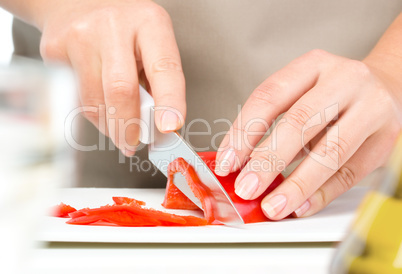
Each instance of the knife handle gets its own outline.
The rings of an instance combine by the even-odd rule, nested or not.
[[[146,144],[150,144],[152,140],[152,135],[151,134],[153,131],[154,123],[153,119],[154,117],[153,113],[154,101],[151,95],[140,85],[139,87],[140,103],[140,113],[141,117],[140,130],[140,135],[139,139],[142,143]]]

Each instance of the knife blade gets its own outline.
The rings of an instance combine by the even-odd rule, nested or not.
[[[213,209],[215,219],[227,225],[237,225],[244,224],[243,220],[227,193],[213,173],[204,162],[186,141],[178,132],[162,133],[158,130],[154,124],[154,118],[153,99],[140,85],[141,115],[141,119],[148,125],[146,134],[141,127],[140,141],[144,143],[148,143],[148,156],[150,161],[167,177],[167,167],[172,161],[180,157],[193,166],[199,178],[213,196],[215,201]],[[175,174],[174,183],[191,201],[201,208],[201,204],[198,198],[195,197],[183,175],[179,174]]]

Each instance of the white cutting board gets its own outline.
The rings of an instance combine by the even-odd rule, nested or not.
[[[244,225],[240,227],[216,226],[192,227],[125,227],[69,225],[65,223],[67,219],[45,216],[36,240],[51,242],[89,242],[112,243],[267,243],[290,242],[335,242],[343,239],[354,217],[356,209],[368,189],[367,187],[355,187],[340,197],[319,213],[311,217],[298,219],[294,218],[275,222],[268,222]],[[63,202],[79,209],[86,207],[96,207],[107,204],[113,204],[112,196],[123,196],[132,197],[146,202],[147,206],[157,209],[166,210],[161,205],[164,195],[164,189],[123,189],[101,188],[67,188],[60,191],[60,196],[54,198],[53,205]],[[203,216],[201,211],[165,210],[177,214]]]

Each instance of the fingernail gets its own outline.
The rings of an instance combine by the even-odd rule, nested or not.
[[[235,193],[240,197],[244,199],[250,199],[253,195],[258,189],[260,184],[259,181],[258,176],[254,173],[249,173],[240,181],[238,185],[235,189]]]
[[[269,218],[272,218],[276,216],[285,208],[287,201],[287,200],[286,196],[279,194],[280,195],[276,195],[271,198],[266,202],[262,204],[262,208],[264,212],[268,215]]]
[[[309,201],[308,200],[304,202],[299,208],[294,211],[294,212],[297,217],[301,217],[309,210],[311,205]]]
[[[179,118],[175,113],[171,111],[165,110],[163,114],[162,113],[161,124],[161,130],[165,132],[173,131],[177,129],[179,125]]]
[[[221,154],[219,158],[216,162],[215,173],[220,176],[226,176],[231,172],[232,168],[235,158],[235,152],[233,148],[230,148]]]

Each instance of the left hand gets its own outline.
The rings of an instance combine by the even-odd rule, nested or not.
[[[278,220],[292,214],[297,217],[309,216],[319,211],[341,194],[349,189],[372,171],[385,162],[401,129],[401,125],[398,120],[401,110],[396,104],[396,100],[393,95],[402,90],[400,80],[387,74],[378,66],[333,55],[321,50],[314,50],[293,61],[288,65],[265,80],[251,95],[220,146],[217,157],[217,174],[224,176],[242,167],[245,162],[250,159],[237,178],[235,184],[236,193],[244,199],[254,199],[260,196],[282,170],[297,158],[307,156],[283,183],[263,199],[261,206],[268,218]],[[267,139],[256,146],[276,118],[283,112],[286,112],[276,125]]]

